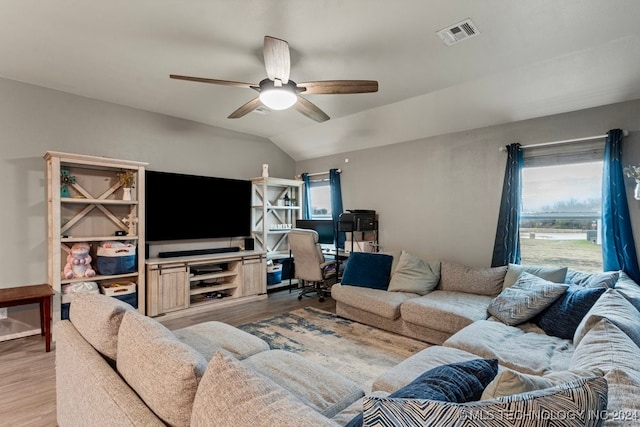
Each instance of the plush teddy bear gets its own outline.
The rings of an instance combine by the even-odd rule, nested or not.
[[[75,243],[71,248],[71,250],[66,260],[67,262],[64,268],[64,276],[66,279],[87,277],[92,277],[96,275],[96,273],[91,266],[91,256],[89,255],[90,247],[88,243],[82,242],[84,243]]]

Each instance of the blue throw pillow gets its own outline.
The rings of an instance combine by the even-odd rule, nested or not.
[[[462,403],[480,400],[482,394],[487,385],[494,379],[498,371],[498,359],[476,359],[468,361],[439,366],[423,373],[410,383],[390,394],[388,398],[423,399],[457,403]],[[351,420],[345,427],[363,426],[363,414],[361,413]]]
[[[565,339],[572,339],[578,326],[586,314],[600,297],[607,289],[605,286],[593,288],[588,288],[578,285],[570,285],[566,292],[533,320],[546,334]]]
[[[341,284],[346,285],[365,287],[384,290],[387,290],[389,283],[393,257],[385,254],[371,253],[352,252],[346,264]]]

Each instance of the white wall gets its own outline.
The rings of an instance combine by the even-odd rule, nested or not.
[[[624,164],[640,164],[640,100],[619,104],[419,140],[371,149],[297,162],[296,173],[326,171],[331,168],[342,168],[343,205],[345,209],[374,209],[379,213],[380,229],[380,241],[383,250],[404,249],[428,259],[445,259],[473,266],[490,266],[501,195],[506,153],[498,151],[500,147],[517,141],[523,145],[604,134],[610,129],[621,128],[629,130],[630,134],[624,141]],[[632,199],[633,181],[627,180],[627,189],[637,245],[640,251],[640,202]]]
[[[43,156],[47,150],[85,154],[148,162],[148,169],[230,178],[245,179],[260,176],[263,163],[269,163],[271,176],[294,177],[294,161],[271,142],[265,139],[153,113],[72,95],[0,78],[0,200],[3,206],[0,210],[0,288],[47,282],[46,263],[46,235],[45,164]],[[29,308],[10,308],[9,316],[14,322],[0,320],[0,337],[16,332],[15,327],[28,328],[37,325],[37,317],[22,313]],[[174,203],[186,203],[176,195]]]

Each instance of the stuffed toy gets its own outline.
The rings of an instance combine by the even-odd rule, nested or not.
[[[64,268],[64,277],[67,279],[87,277],[92,277],[96,275],[96,273],[91,266],[92,257],[89,255],[90,247],[89,243],[82,243],[75,243],[71,248],[71,250],[66,260],[67,262]]]

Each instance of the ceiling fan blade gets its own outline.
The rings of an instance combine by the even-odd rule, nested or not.
[[[284,84],[288,83],[290,72],[290,53],[288,43],[283,40],[268,36],[264,36],[263,52],[264,60],[268,78],[272,81],[276,79],[280,80]]]
[[[322,122],[326,121],[330,119],[330,117],[314,104],[302,97],[298,95],[298,101],[293,105],[294,109],[306,116],[318,122]]]
[[[228,116],[228,118],[233,119],[242,117],[247,114],[251,112],[262,105],[261,100],[257,97],[246,103],[240,107]]]
[[[370,80],[328,80],[326,81],[316,81],[300,83],[297,83],[297,87],[301,87],[307,89],[302,93],[309,94],[342,94],[365,93],[378,92],[378,82]]]
[[[253,84],[249,83],[233,81],[196,77],[180,75],[171,74],[169,78],[175,79],[206,83],[224,85],[232,86],[249,88],[253,88],[257,86]]]

